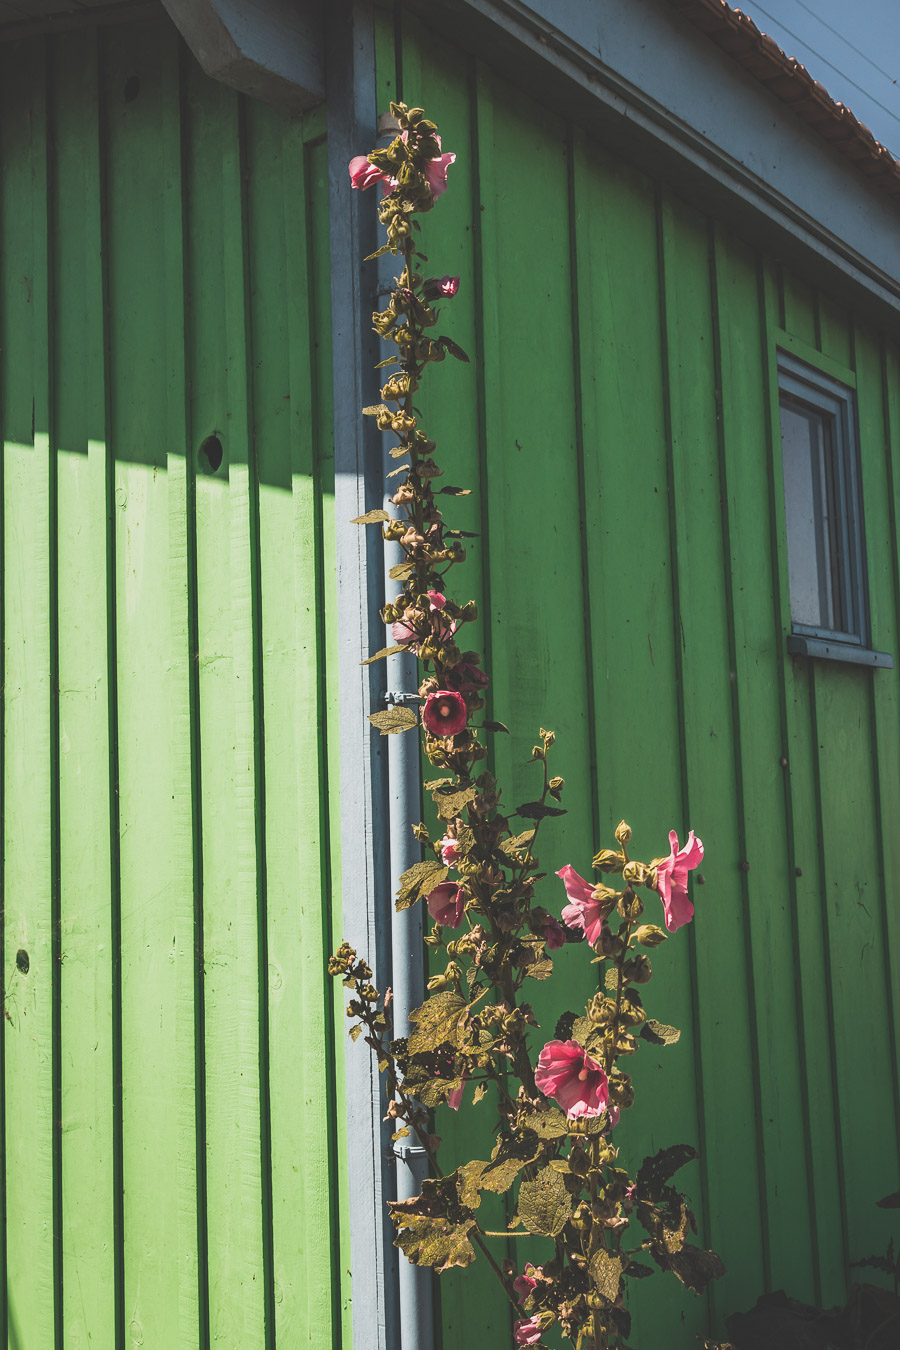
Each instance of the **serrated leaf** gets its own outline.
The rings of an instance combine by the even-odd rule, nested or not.
[[[349,523],[362,524],[379,523],[387,521],[391,518],[386,510],[380,508],[374,509],[359,517],[351,519]]]
[[[471,495],[471,490],[449,485],[445,485],[438,490],[438,494],[457,496]]]
[[[391,365],[400,364],[399,358],[396,356],[391,356],[377,363],[373,368],[376,370],[385,368]]]
[[[363,1029],[362,1024],[356,1024],[350,1028],[348,1033],[352,1042],[357,1040]]]
[[[618,1296],[624,1262],[620,1257],[612,1255],[607,1249],[601,1247],[590,1261],[589,1273],[596,1291],[607,1304],[614,1304]]]
[[[369,261],[374,260],[382,256],[386,253],[390,251],[390,246],[386,243],[373,253],[365,257],[363,261]]]
[[[449,991],[443,991],[430,996],[424,1004],[409,1014],[409,1021],[415,1024],[415,1029],[410,1035],[408,1041],[409,1055],[416,1055],[435,1050],[439,1046],[447,1044],[457,1046],[462,1032],[462,1026],[467,1014],[468,1006],[463,998]]]
[[[480,1193],[482,1172],[487,1164],[483,1161],[474,1160],[457,1169],[457,1188],[461,1204],[474,1211],[482,1202]]]
[[[390,479],[404,472],[410,471],[411,467],[409,464],[404,464],[386,474],[386,478]]]
[[[404,580],[415,572],[415,565],[409,561],[393,565],[389,571],[389,578],[396,580]]]
[[[411,1132],[408,1127],[404,1126],[393,1134],[391,1137],[392,1143],[402,1138],[409,1137]]]
[[[388,412],[390,411],[384,403],[381,403],[373,405],[368,405],[362,409],[362,415],[367,416],[375,416],[382,412]]]
[[[476,1085],[473,1093],[472,1104],[477,1105],[487,1094],[487,1085],[483,1083],[480,1083]]]
[[[369,715],[368,719],[383,735],[394,734],[408,730],[418,725],[418,716],[416,712],[406,706],[398,705],[382,711]]]
[[[428,893],[447,878],[449,869],[436,859],[427,859],[414,865],[402,874],[399,880],[399,887],[394,907],[399,912],[408,908],[420,898]]]
[[[543,1139],[553,1139],[563,1137],[569,1133],[569,1122],[563,1113],[555,1107],[548,1108],[528,1117],[528,1128]]]
[[[659,1046],[674,1044],[679,1041],[681,1033],[679,1029],[661,1023],[653,1019],[649,1019],[641,1028],[638,1034],[652,1044]]]
[[[682,1167],[699,1156],[696,1150],[691,1145],[682,1144],[669,1147],[645,1158],[637,1174],[636,1181],[639,1192],[643,1195],[655,1199],[665,1185],[675,1174]]]
[[[388,453],[394,458],[398,458],[409,453],[409,448],[405,443],[389,448]]]
[[[602,1040],[602,1029],[596,1025],[586,1016],[581,1016],[575,1020],[569,1037],[584,1049],[589,1051]]]
[[[604,978],[604,987],[609,991],[615,991],[618,986],[618,969],[614,966],[607,969]]]
[[[465,1082],[461,1072],[451,1077],[438,1076],[435,1069],[436,1059],[434,1054],[426,1053],[409,1065],[403,1080],[404,1092],[428,1108],[432,1109],[446,1102],[451,1092],[462,1087]]]
[[[464,788],[450,789],[434,791],[432,795],[440,817],[445,820],[449,820],[460,814],[464,806],[475,798],[478,790],[473,786]]]
[[[509,728],[502,722],[494,720],[490,720],[483,723],[483,728],[488,731],[496,733],[502,733],[509,734]]]
[[[437,340],[446,351],[457,359],[466,363],[469,363],[469,357],[461,347],[448,337],[442,335]]]
[[[532,1234],[556,1237],[562,1230],[572,1213],[571,1200],[562,1177],[549,1167],[544,1167],[532,1181],[523,1181],[519,1191],[517,1217]]]
[[[471,1210],[459,1204],[455,1176],[438,1179],[427,1179],[423,1182],[421,1195],[405,1201],[389,1202],[388,1207],[397,1231],[395,1243],[413,1264],[432,1267],[439,1273],[454,1266],[468,1266],[474,1259],[475,1253],[468,1237],[476,1222]]]
[[[531,842],[534,837],[535,829],[529,829],[504,841],[498,846],[500,850],[505,853],[510,854],[523,848]]]
[[[629,1278],[641,1279],[646,1278],[654,1274],[653,1268],[633,1260],[629,1260],[626,1273]]]
[[[551,816],[561,816],[567,813],[563,808],[552,807],[540,802],[530,802],[517,807],[514,814],[524,818],[539,820]]]
[[[877,1206],[881,1208],[888,1209],[900,1208],[900,1190],[887,1196],[876,1202]]]
[[[530,1130],[521,1135],[503,1138],[494,1150],[491,1161],[485,1165],[481,1177],[481,1188],[497,1194],[505,1193],[510,1187],[520,1171],[539,1156],[541,1149],[540,1138]]]
[[[668,1254],[667,1266],[685,1286],[699,1294],[704,1292],[710,1282],[725,1275],[727,1270],[721,1258],[715,1253],[698,1248],[686,1242],[681,1249]]]
[[[525,973],[527,977],[540,981],[546,980],[552,975],[554,967],[551,959],[547,958],[533,962],[526,968]]]
[[[394,645],[380,650],[359,664],[362,666],[366,666],[386,657],[405,651],[407,649],[400,645]]]

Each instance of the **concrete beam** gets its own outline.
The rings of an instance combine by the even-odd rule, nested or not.
[[[299,113],[325,100],[323,4],[318,0],[239,0],[161,0],[203,70],[212,77],[287,112]]]

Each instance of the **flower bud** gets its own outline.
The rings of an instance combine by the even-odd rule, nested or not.
[[[623,854],[614,850],[604,849],[597,853],[593,860],[593,868],[606,872],[621,872],[624,864]]]
[[[630,861],[623,867],[623,877],[625,881],[633,885],[639,885],[648,886],[651,874],[651,869],[641,862],[635,861]]]
[[[641,955],[637,955],[623,964],[623,973],[626,979],[637,984],[646,984],[652,976],[652,969],[648,957]]]
[[[632,835],[631,829],[623,819],[616,828],[615,832],[615,836],[619,844],[624,847],[629,843]]]
[[[637,941],[642,945],[650,948],[658,946],[667,939],[667,935],[665,931],[656,925],[650,924],[644,924],[637,928],[634,935]]]

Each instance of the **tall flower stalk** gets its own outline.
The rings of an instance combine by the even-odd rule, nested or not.
[[[385,539],[399,543],[404,559],[390,570],[400,592],[381,611],[395,642],[369,659],[412,651],[421,663],[420,708],[394,707],[369,717],[383,735],[420,729],[427,758],[440,775],[427,783],[438,825],[412,824],[424,857],[400,878],[397,909],[423,902],[434,923],[425,941],[447,960],[429,981],[426,1002],[412,1013],[409,1037],[393,1037],[388,995],[380,995],[365,961],[345,942],[329,964],[350,990],[351,1038],[364,1035],[384,1074],[395,1141],[414,1133],[427,1153],[432,1173],[417,1198],[389,1204],[399,1246],[411,1262],[441,1271],[485,1258],[517,1312],[513,1334],[518,1345],[536,1345],[554,1323],[577,1350],[624,1348],[631,1322],[624,1298],[628,1282],[653,1273],[643,1257],[698,1292],[725,1270],[718,1257],[688,1242],[697,1225],[685,1199],[670,1183],[674,1173],[697,1153],[680,1144],[646,1159],[633,1179],[619,1164],[614,1134],[635,1096],[624,1066],[643,1038],[658,1046],[676,1043],[678,1031],[647,1017],[639,988],[652,978],[648,952],[693,917],[686,880],[704,854],[692,832],[682,849],[673,831],[669,855],[644,863],[629,856],[631,831],[623,821],[616,831],[616,847],[597,853],[592,865],[607,880],[587,881],[568,864],[558,871],[568,901],[558,918],[536,902],[536,887],[544,878],[535,850],[544,819],[562,815],[563,779],[549,772],[553,733],[542,729],[531,755],[541,772],[537,798],[508,811],[486,760],[485,737],[507,729],[484,718],[487,675],[461,637],[477,608],[452,599],[448,576],[465,559],[464,532],[447,526],[437,500],[464,490],[438,484],[443,474],[414,402],[430,363],[467,356],[448,336],[436,334],[440,303],[456,295],[459,277],[426,278],[417,217],[433,209],[455,160],[422,110],[391,103],[397,133],[390,145],[350,161],[351,180],[360,190],[380,184],[379,217],[388,237],[373,258],[389,252],[403,265],[384,309],[372,315],[376,332],[395,347],[379,403],[362,411],[395,437],[394,512],[371,510],[357,523],[381,525]],[[583,1012],[561,1010],[552,1038],[543,1037],[528,999],[529,981],[552,979],[554,950],[583,941],[602,978]],[[489,1159],[474,1159],[445,1174],[430,1116],[438,1106],[475,1105],[489,1095],[496,1110],[496,1141]],[[515,1211],[508,1232],[485,1230],[478,1215],[483,1193],[513,1194]],[[517,1269],[494,1254],[511,1236],[534,1239],[534,1256]],[[664,928],[644,921],[644,893],[663,901]]]

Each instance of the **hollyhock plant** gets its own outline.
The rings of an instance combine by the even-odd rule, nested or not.
[[[527,1319],[519,1319],[514,1324],[514,1337],[517,1345],[536,1345],[541,1339],[541,1320],[539,1314]]]
[[[458,884],[446,881],[433,888],[426,897],[426,902],[429,913],[436,923],[449,927],[458,927],[463,918],[465,899],[465,893]]]
[[[692,920],[694,908],[687,894],[687,876],[689,871],[698,867],[704,855],[703,845],[691,829],[683,849],[679,849],[677,832],[673,830],[669,832],[670,856],[657,864],[655,886],[663,902],[666,927],[670,933]]]
[[[603,1067],[587,1053],[581,1045],[572,1040],[547,1042],[540,1053],[534,1083],[543,1094],[556,1099],[569,1119],[591,1118],[600,1115],[609,1104],[608,1079]]]
[[[440,689],[428,695],[422,712],[422,721],[428,731],[438,737],[452,737],[463,731],[467,725],[468,715],[465,701],[461,695],[454,691]]]
[[[608,906],[602,904],[594,897],[595,887],[579,875],[569,863],[555,874],[563,880],[570,903],[563,908],[561,915],[563,921],[566,926],[583,932],[589,944],[593,946],[600,938],[604,918],[608,911]]]
[[[389,569],[402,591],[380,611],[397,644],[418,657],[421,717],[403,701],[369,714],[371,723],[386,736],[424,727],[423,750],[439,776],[425,783],[425,819],[412,826],[422,856],[399,876],[395,907],[401,911],[423,901],[432,922],[424,938],[433,962],[424,1003],[399,1022],[390,994],[379,995],[370,966],[345,941],[328,965],[349,990],[350,1035],[372,1049],[385,1079],[394,1141],[414,1136],[430,1165],[419,1195],[388,1203],[397,1245],[412,1263],[440,1271],[484,1261],[511,1305],[515,1344],[538,1347],[547,1328],[574,1350],[621,1350],[632,1341],[628,1291],[656,1265],[698,1293],[725,1270],[718,1258],[686,1240],[697,1225],[671,1178],[697,1154],[689,1145],[675,1145],[643,1160],[632,1179],[616,1142],[636,1098],[630,1058],[644,1045],[675,1046],[679,1030],[649,1016],[650,958],[645,954],[692,917],[686,879],[704,853],[692,832],[682,850],[670,835],[670,856],[647,864],[629,856],[631,830],[623,820],[615,831],[616,848],[600,850],[592,862],[603,883],[594,886],[567,864],[557,871],[568,895],[560,923],[541,902],[552,888],[536,854],[547,849],[566,783],[547,768],[555,733],[542,728],[530,762],[542,777],[518,806],[485,765],[493,735],[506,732],[501,705],[481,719],[488,679],[478,653],[457,648],[457,629],[478,615],[455,599],[453,567],[465,560],[467,534],[446,524],[442,507],[463,489],[435,489],[443,470],[416,403],[429,364],[467,355],[435,327],[452,308],[430,304],[457,294],[460,278],[448,275],[423,280],[419,216],[447,189],[447,169],[456,156],[443,152],[437,128],[420,109],[393,102],[389,110],[400,133],[389,146],[350,162],[351,183],[362,190],[380,181],[384,195],[376,208],[387,239],[377,254],[400,256],[400,270],[386,306],[371,317],[376,332],[393,347],[379,402],[365,408],[403,466],[392,471],[389,506],[356,518],[359,525],[377,525],[402,558]],[[444,1101],[454,1112],[487,1099],[480,1115],[497,1137],[489,1156],[481,1139],[481,1159],[439,1157],[430,1112]],[[506,1256],[510,1237],[527,1235],[553,1241],[552,1259],[517,1276]],[[542,1023],[559,991],[555,1031],[535,1059],[533,981],[547,981],[540,1003]],[[492,1231],[481,1195],[505,1196],[509,1224]],[[666,928],[643,921],[643,891],[660,894]],[[580,954],[587,1000],[581,1010],[569,1008]],[[542,620],[523,577],[523,610],[535,624]],[[557,953],[576,938],[586,938],[592,950]],[[641,1130],[654,1139],[658,1131],[652,1118]]]

